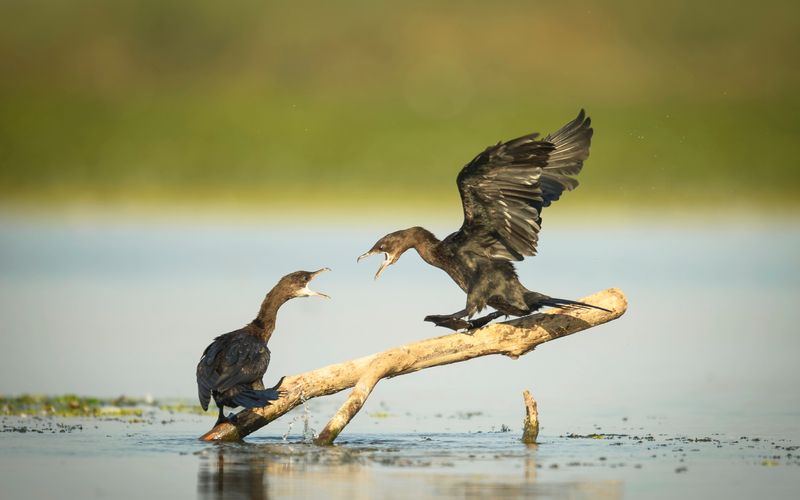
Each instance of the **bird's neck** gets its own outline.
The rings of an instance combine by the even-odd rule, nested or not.
[[[424,228],[420,227],[415,227],[410,229],[414,234],[412,248],[414,248],[423,260],[429,264],[440,268],[443,264],[438,251],[438,246],[440,242],[431,232]]]
[[[273,289],[266,296],[261,305],[258,315],[250,324],[250,331],[261,338],[265,343],[268,342],[274,331],[276,322],[277,312],[282,305],[291,298],[284,292]]]

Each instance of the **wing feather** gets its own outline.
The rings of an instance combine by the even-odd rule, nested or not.
[[[197,367],[197,379],[199,400],[204,410],[208,407],[213,391],[224,392],[239,384],[261,380],[269,364],[270,358],[270,352],[265,343],[255,336],[247,334],[239,330],[218,337],[206,348]]]
[[[464,211],[464,222],[460,231],[480,245],[490,257],[508,260],[521,260],[526,256],[535,255],[541,223],[541,210],[559,198],[564,191],[576,188],[579,182],[572,176],[579,173],[588,155],[592,132],[590,120],[582,109],[577,118],[542,140],[537,140],[538,134],[534,133],[488,147],[462,169],[456,179]]]
[[[567,124],[557,131],[547,136],[544,140],[553,144],[555,149],[548,158],[548,165],[544,168],[542,176],[543,207],[547,207],[553,202],[558,200],[563,192],[575,189],[579,184],[578,180],[570,176],[578,175],[582,169],[584,161],[588,158],[593,131],[591,127],[591,120],[582,109],[576,119]]]
[[[239,341],[229,347],[225,353],[225,362],[218,366],[219,377],[217,380],[215,390],[222,392],[226,391],[239,384],[250,383],[261,379],[266,371],[270,358],[270,353],[265,343],[256,337],[246,334],[241,336]]]

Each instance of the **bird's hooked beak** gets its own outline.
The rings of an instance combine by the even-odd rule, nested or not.
[[[394,262],[394,259],[390,257],[389,253],[380,251],[376,249],[372,249],[358,257],[357,262],[359,262],[363,259],[377,254],[384,254],[384,260],[382,264],[375,275],[374,279],[377,280],[385,269]]]
[[[300,290],[299,296],[317,296],[330,299],[330,296],[326,294],[312,290],[308,288],[308,282],[303,289]],[[318,276],[319,274],[330,271],[330,268],[323,268],[310,274],[309,282]]]

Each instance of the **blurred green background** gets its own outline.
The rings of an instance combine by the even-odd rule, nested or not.
[[[596,124],[592,154],[571,207],[602,204],[623,209],[797,207],[800,184],[797,155],[800,107],[800,4],[793,2],[668,1],[655,4],[628,0],[575,2],[334,2],[194,1],[4,0],[0,5],[0,190],[5,206],[58,207],[75,204],[157,206],[259,206],[288,209],[295,203],[312,212],[322,207],[367,210],[394,205],[457,209],[456,174],[461,166],[489,144],[533,131],[552,132],[585,107]]]

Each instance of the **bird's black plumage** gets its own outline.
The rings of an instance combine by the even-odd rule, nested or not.
[[[466,309],[450,315],[428,316],[426,320],[455,329],[479,326],[501,315],[526,315],[544,306],[593,307],[578,302],[550,297],[528,290],[519,281],[512,262],[535,254],[542,221],[542,209],[559,199],[563,192],[578,187],[577,175],[588,157],[592,133],[591,122],[582,109],[576,118],[554,133],[539,141],[537,132],[488,147],[465,166],[458,174],[457,183],[463,206],[464,218],[461,228],[441,241],[424,228],[416,227],[391,233],[380,239],[363,257],[383,252],[386,258],[376,277],[410,248],[414,248],[426,262],[442,269],[467,293]],[[471,317],[488,305],[498,311],[470,323],[461,318]]]
[[[253,399],[257,399],[255,391],[264,390],[262,378],[268,367],[270,359],[270,352],[265,341],[244,328],[217,337],[205,350],[197,369],[198,393],[201,405],[206,410],[213,395],[218,406],[236,407],[240,406],[251,407],[248,403]]]
[[[328,296],[308,289],[307,283],[327,268],[314,272],[300,271],[284,276],[272,290],[267,294],[255,319],[243,328],[218,336],[204,351],[196,370],[199,402],[206,411],[212,397],[220,410],[218,422],[225,421],[223,407],[241,407],[251,408],[264,406],[280,397],[279,382],[274,388],[265,389],[262,379],[269,365],[271,354],[267,344],[274,331],[277,313],[281,305],[292,298],[307,296]]]

